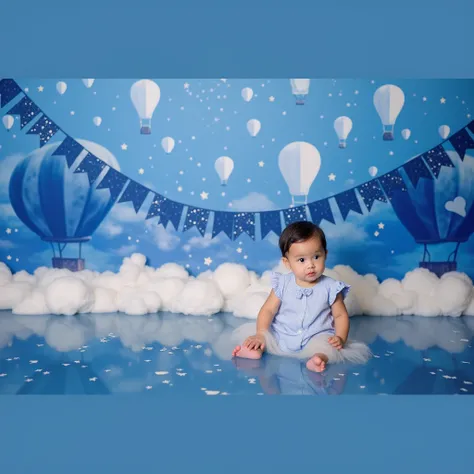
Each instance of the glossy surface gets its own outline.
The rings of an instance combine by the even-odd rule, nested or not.
[[[375,356],[365,366],[333,365],[322,375],[308,372],[303,362],[266,355],[261,361],[232,360],[230,355],[234,344],[231,337],[234,328],[249,321],[226,314],[215,315],[211,318],[163,313],[145,316],[129,316],[122,314],[65,316],[19,316],[3,310],[0,315],[0,394],[94,394],[141,393],[145,396],[160,397],[178,396],[197,397],[209,395],[252,396],[276,394],[290,395],[386,394],[472,394],[474,378],[474,352],[473,348],[474,318],[370,317],[351,318],[351,337],[369,344]]]

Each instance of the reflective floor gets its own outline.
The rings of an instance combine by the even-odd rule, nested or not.
[[[322,375],[308,372],[303,362],[266,355],[261,361],[232,360],[232,331],[238,326],[249,321],[226,314],[215,315],[211,318],[163,313],[144,316],[130,316],[122,314],[105,314],[73,316],[19,316],[0,310],[0,394],[92,394],[139,393],[153,397],[181,396],[192,397],[212,395],[223,396],[378,394],[474,394],[474,318],[372,317],[351,317],[351,338],[368,343],[375,356],[364,366],[333,365]]]

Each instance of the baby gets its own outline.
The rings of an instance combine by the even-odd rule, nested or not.
[[[276,355],[308,359],[305,366],[312,372],[323,372],[327,363],[350,362],[361,364],[367,362],[371,355],[368,346],[362,343],[348,340],[350,325],[349,318],[344,301],[351,286],[333,279],[323,274],[328,253],[325,234],[318,226],[310,222],[303,221],[291,224],[281,234],[279,242],[283,263],[291,273],[283,274],[274,272],[271,279],[272,291],[259,312],[255,331],[255,323],[245,324],[236,329],[235,334],[243,344],[235,346],[232,356],[258,360],[264,351]]]

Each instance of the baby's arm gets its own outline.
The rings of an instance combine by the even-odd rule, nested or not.
[[[339,293],[336,298],[331,308],[334,319],[335,329],[335,336],[341,338],[343,344],[345,344],[347,340],[349,332],[350,327],[349,316],[344,302],[342,293]]]
[[[260,310],[257,319],[257,334],[260,334],[268,330],[281,304],[281,300],[278,298],[273,290],[271,290],[270,294]]]

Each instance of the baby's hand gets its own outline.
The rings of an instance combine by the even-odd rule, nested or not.
[[[342,349],[344,344],[342,338],[341,338],[338,336],[333,336],[328,338],[328,342],[335,348],[338,350]]]
[[[260,334],[256,334],[247,338],[244,342],[244,346],[248,348],[250,350],[261,350],[263,351],[265,347],[265,340],[264,336]]]

